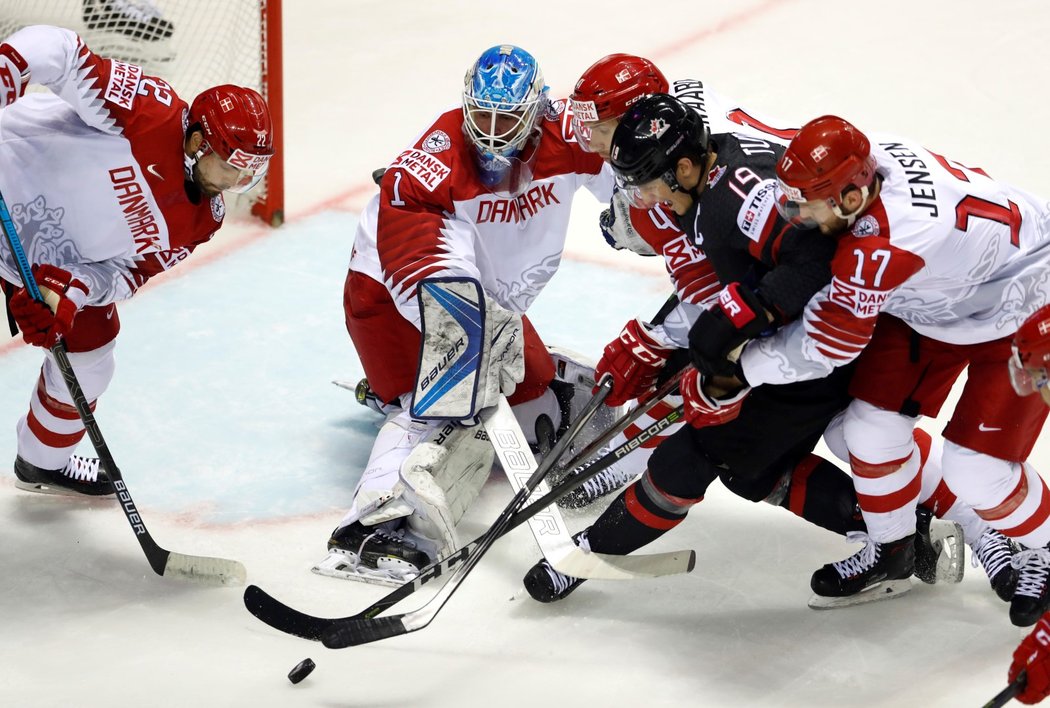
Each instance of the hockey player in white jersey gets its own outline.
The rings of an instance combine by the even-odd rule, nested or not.
[[[505,375],[492,377],[496,390],[506,394],[530,443],[541,446],[551,430],[567,423],[551,384],[556,369],[549,353],[524,314],[556,271],[562,255],[573,196],[584,185],[603,201],[612,195],[613,178],[598,155],[585,152],[567,136],[569,124],[564,101],[551,101],[536,59],[520,48],[505,44],[487,49],[467,72],[461,105],[442,114],[386,168],[379,190],[360,218],[344,290],[346,325],[365,370],[370,393],[390,410],[354,495],[354,504],[329,539],[330,556],[315,569],[325,574],[395,582],[408,578],[455,542],[454,527],[486,480],[494,453],[480,426],[466,427],[457,423],[412,420],[409,403],[420,364],[420,313],[416,298],[417,284],[426,277],[465,276],[480,282],[488,308],[487,317],[508,323],[500,342],[515,353],[504,362]]]
[[[53,294],[54,308],[35,302],[23,289],[13,253],[5,240],[0,243],[0,277],[10,316],[29,344],[50,348],[60,336],[65,340],[71,363],[92,408],[114,374],[114,346],[119,327],[116,302],[130,298],[151,277],[176,265],[219,230],[225,213],[222,191],[246,191],[260,180],[274,151],[269,111],[262,97],[250,89],[225,84],[203,91],[189,106],[160,78],[144,75],[139,66],[97,56],[71,30],[33,25],[17,32],[0,45],[0,187],[41,290]],[[71,454],[86,432],[50,352],[32,392],[29,409],[17,426],[17,455],[14,469],[19,487],[37,491],[99,495],[114,494],[113,485],[97,459]],[[52,90],[23,95],[29,82]]]
[[[1025,548],[1014,560],[1022,564],[1010,611],[1011,620],[1020,627],[1033,624],[1047,607],[1050,566],[1050,491],[1027,459],[1048,413],[1038,397],[1019,397],[1009,385],[1007,369],[1013,332],[1045,300],[1050,278],[1050,212],[1046,200],[991,179],[983,170],[962,165],[903,137],[875,134],[869,138],[840,117],[824,116],[803,126],[778,164],[777,173],[785,198],[778,203],[790,218],[806,220],[838,240],[831,284],[808,303],[802,319],[772,337],[751,342],[740,359],[740,377],[752,386],[817,378],[860,357],[844,429],[858,495],[872,542],[852,558],[819,569],[811,580],[816,593],[831,596],[850,594],[879,579],[901,577],[912,572],[902,551],[910,541],[919,486],[919,455],[911,435],[919,415],[937,415],[959,373],[968,368],[967,383],[945,432],[944,479],[950,489],[993,527]]]

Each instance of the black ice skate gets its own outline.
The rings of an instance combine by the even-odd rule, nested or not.
[[[397,522],[388,522],[374,526],[366,526],[357,520],[349,525],[337,528],[328,541],[329,555],[312,569],[318,574],[345,579],[351,579],[387,585],[400,585],[415,578],[420,570],[431,563],[431,559],[403,529],[393,528]]]
[[[864,603],[902,594],[910,589],[911,584],[908,578],[913,574],[915,566],[915,534],[887,543],[877,543],[863,532],[852,532],[846,535],[848,540],[864,542],[864,547],[850,558],[824,566],[813,574],[810,585],[816,595],[808,605],[815,609],[825,609]]]
[[[159,11],[149,0],[83,0],[83,19],[88,29],[115,32],[136,40],[153,42],[171,37],[173,32],[173,24],[161,16]]]
[[[62,469],[45,469],[35,466],[17,455],[14,465],[14,471],[17,478],[16,487],[24,490],[50,494],[99,496],[113,495],[116,491],[112,481],[97,458],[88,458],[73,454]]]
[[[988,576],[992,588],[1000,599],[1006,602],[1011,602],[1017,585],[1018,571],[1012,566],[1012,560],[1017,549],[1011,540],[999,532],[988,528],[978,540],[971,545],[971,562],[975,568],[979,561]]]
[[[1019,571],[1016,588],[1011,602],[1010,613],[1011,622],[1016,626],[1025,627],[1033,625],[1050,606],[1050,556],[1050,548],[1045,547],[1037,549],[1023,549],[1015,554],[1012,563]]]
[[[931,510],[918,506],[915,542],[915,576],[925,583],[934,585],[938,582],[957,583],[962,580],[965,568],[964,559],[964,535],[961,525],[956,522],[934,518]]]
[[[523,579],[524,586],[532,598],[540,602],[549,603],[563,599],[583,583],[585,579],[572,577],[563,574],[552,568],[546,559],[542,559],[527,572]]]
[[[631,471],[624,469],[620,462],[616,462],[561,498],[556,501],[559,507],[570,509],[580,509],[588,506],[602,498],[618,491],[634,480],[635,476]],[[599,453],[597,457],[604,455],[608,451],[603,448]]]

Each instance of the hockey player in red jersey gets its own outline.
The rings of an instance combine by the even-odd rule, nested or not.
[[[809,301],[800,320],[769,338],[750,342],[740,360],[740,377],[752,386],[817,378],[860,357],[844,426],[855,483],[872,543],[850,560],[827,565],[813,575],[814,590],[825,595],[849,594],[879,578],[901,577],[912,572],[904,550],[914,529],[914,509],[918,496],[920,459],[911,433],[920,415],[937,415],[960,371],[968,369],[967,382],[944,433],[943,478],[952,492],[975,509],[988,524],[1024,547],[1014,560],[1022,565],[1010,609],[1011,620],[1020,627],[1034,624],[1050,602],[1050,491],[1027,459],[1048,413],[1039,398],[1018,397],[1007,381],[1012,335],[1045,298],[1050,279],[1050,213],[1045,200],[992,179],[983,170],[963,165],[903,137],[877,134],[868,137],[842,118],[826,115],[803,126],[778,164],[777,173],[785,198],[777,202],[790,218],[808,220],[837,243],[831,284]]]
[[[41,290],[53,294],[54,309],[35,301],[24,291],[14,257],[6,241],[0,242],[0,276],[10,318],[29,344],[49,348],[60,337],[65,340],[71,364],[92,407],[110,383],[114,370],[114,346],[119,327],[116,302],[130,298],[151,277],[174,266],[219,230],[225,213],[222,191],[246,191],[260,180],[274,151],[269,111],[262,97],[251,89],[228,85],[206,89],[188,107],[163,79],[144,75],[138,66],[97,56],[71,30],[35,25],[18,31],[0,46],[0,187]],[[71,454],[86,432],[51,354],[47,354],[28,411],[17,425],[16,485],[27,490],[96,495],[114,494],[113,484],[97,459]],[[30,83],[46,86],[51,92],[23,94]]]
[[[1013,350],[1009,362],[1010,379],[1015,391],[1022,396],[1028,396],[1038,392],[1044,402],[1050,406],[1050,312],[1050,305],[1045,305],[1025,321],[1013,337]],[[1018,680],[1024,670],[1023,686],[1015,697],[1024,704],[1037,704],[1050,695],[1050,613],[1046,613],[1015,650],[1007,678],[1011,684]]]
[[[603,201],[611,195],[613,178],[599,156],[585,152],[567,136],[569,126],[564,101],[551,101],[535,58],[518,47],[502,44],[484,52],[466,74],[461,105],[440,115],[385,171],[378,194],[363,211],[356,235],[344,292],[345,323],[364,368],[371,393],[390,413],[376,440],[350,509],[329,540],[330,555],[315,570],[325,574],[394,583],[410,577],[455,541],[454,526],[479,491],[490,470],[493,451],[480,429],[439,421],[412,420],[409,403],[420,361],[420,311],[416,298],[417,284],[426,277],[467,276],[481,284],[491,317],[510,323],[503,336],[517,336],[513,347],[521,353],[504,362],[516,374],[504,377],[503,388],[530,443],[543,447],[547,433],[565,423],[560,403],[550,385],[556,371],[549,353],[524,314],[556,271],[561,260],[574,193],[584,185]]]

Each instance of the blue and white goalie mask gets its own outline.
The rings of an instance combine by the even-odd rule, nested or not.
[[[548,87],[544,85],[542,74],[534,57],[523,49],[510,45],[499,45],[485,51],[465,76],[463,97],[464,131],[475,149],[475,160],[482,183],[492,192],[506,192],[516,196],[525,191],[532,179],[531,166],[535,159],[540,134],[538,124],[548,104]]]

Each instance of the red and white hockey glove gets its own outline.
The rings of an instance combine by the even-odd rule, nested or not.
[[[1024,690],[1016,696],[1017,700],[1026,704],[1037,704],[1050,694],[1050,623],[1046,614],[1034,626],[1031,633],[1024,638],[1013,654],[1013,661],[1007,674],[1011,684],[1023,669],[1026,673],[1027,678]]]
[[[24,288],[17,290],[10,300],[9,309],[27,344],[49,348],[70,331],[76,314],[86,301],[88,294],[87,286],[63,269],[47,264],[33,266],[32,271],[45,302],[35,301]]]
[[[751,388],[745,387],[728,398],[717,398],[709,395],[703,390],[704,378],[695,368],[688,368],[680,381],[680,388],[683,399],[685,417],[693,427],[700,428],[725,424],[737,418]]]
[[[601,358],[595,368],[595,379],[600,381],[603,375],[608,374],[613,377],[613,389],[605,400],[605,404],[613,407],[621,405],[646,393],[653,387],[660,372],[674,348],[660,343],[649,333],[647,324],[635,319],[628,322],[618,337],[607,345]]]
[[[706,376],[729,376],[738,375],[734,352],[739,346],[756,337],[770,326],[770,320],[766,309],[756,293],[746,286],[734,282],[727,285],[720,291],[717,302],[708,310],[703,310],[689,332],[690,356],[697,369]]]
[[[30,72],[26,61],[10,44],[1,44],[0,49],[0,108],[9,105],[22,96],[29,82]]]

